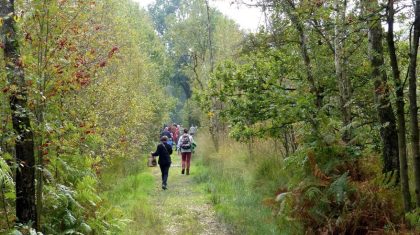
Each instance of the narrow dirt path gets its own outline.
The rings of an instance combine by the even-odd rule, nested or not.
[[[192,162],[191,176],[181,175],[180,158],[175,152],[172,158],[173,162],[169,172],[168,190],[161,190],[161,177],[160,168],[156,167],[152,169],[152,173],[156,179],[156,186],[152,196],[152,202],[155,206],[156,212],[163,224],[164,228],[166,234],[174,235],[179,234],[197,234],[208,235],[212,234],[217,235],[230,234],[226,226],[217,219],[214,209],[205,194],[193,181],[194,167]]]

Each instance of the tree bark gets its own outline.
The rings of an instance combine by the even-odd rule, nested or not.
[[[316,97],[315,104],[318,109],[321,109],[323,105],[323,96],[320,89],[317,85],[314,78],[312,71],[311,61],[309,56],[307,44],[307,40],[305,34],[303,26],[297,19],[296,17],[290,14],[293,23],[299,35],[299,42],[301,51],[301,55],[305,65],[305,70],[307,79],[310,85],[310,89],[311,91],[315,96]]]
[[[210,118],[210,123],[211,127],[209,128],[216,151],[220,150],[219,149],[219,136],[220,130],[219,126],[220,126],[218,115],[219,115],[217,111],[218,109],[216,100],[212,99],[212,107],[215,111],[213,116],[211,117]],[[207,21],[208,38],[209,50],[210,69],[210,73],[213,73],[214,69],[214,61],[213,40],[213,33],[211,23],[211,19],[209,1],[207,0],[205,2],[206,5]]]
[[[341,115],[344,131],[342,135],[342,139],[345,143],[349,143],[352,138],[352,132],[351,125],[352,121],[351,108],[351,82],[347,74],[347,67],[346,69],[347,60],[345,54],[345,21],[347,5],[347,0],[334,0],[335,15],[335,30],[334,45],[335,67],[338,87],[340,95],[340,107]]]
[[[9,102],[12,113],[12,119],[13,127],[17,135],[15,142],[16,160],[18,167],[16,171],[16,216],[19,223],[27,224],[32,223],[31,225],[36,228],[36,215],[35,192],[35,167],[34,147],[33,134],[30,123],[29,111],[27,104],[27,92],[22,61],[20,57],[18,39],[16,35],[14,16],[14,0],[0,0],[0,15],[3,19],[3,23],[1,31],[2,45],[6,67],[7,78],[10,85],[10,91]]]
[[[400,173],[401,187],[403,198],[404,207],[406,212],[411,211],[411,197],[409,187],[407,156],[406,134],[406,130],[404,108],[404,87],[401,81],[400,74],[396,52],[396,49],[394,41],[394,29],[393,31],[395,9],[394,8],[394,0],[388,0],[388,9],[387,20],[388,26],[387,41],[390,59],[390,63],[392,70],[393,78],[396,89],[395,93],[396,97],[396,104],[397,114],[396,112],[398,127],[398,143],[399,153]]]
[[[369,52],[369,58],[371,66],[371,75],[374,82],[374,86],[375,102],[377,110],[379,122],[381,123],[380,133],[382,141],[383,173],[391,173],[391,177],[394,171],[399,172],[398,140],[398,135],[396,129],[396,122],[390,100],[390,93],[387,81],[387,75],[384,69],[384,61],[382,41],[382,28],[379,14],[377,13],[377,9],[379,9],[378,0],[362,0],[364,10],[368,17],[367,24],[368,22]]]
[[[214,61],[213,44],[213,33],[211,25],[211,19],[209,1],[207,0],[205,2],[206,6],[207,16],[207,20],[208,38],[209,47],[210,59],[210,72],[212,73],[214,69]]]
[[[304,63],[304,68],[306,75],[306,79],[309,83],[310,91],[315,97],[314,103],[317,110],[315,111],[318,112],[323,106],[323,100],[324,96],[322,87],[317,84],[314,77],[311,64],[311,60],[309,56],[309,51],[307,43],[307,39],[303,23],[295,13],[296,12],[295,5],[293,0],[286,0],[283,6],[281,6],[297,32],[299,37],[299,43],[301,55]],[[317,118],[317,113],[315,113],[310,120],[314,134],[319,137],[319,124]],[[274,3],[279,3],[279,1]]]
[[[419,44],[420,30],[420,0],[415,0],[415,12],[414,31],[413,36],[411,40],[411,47],[409,69],[409,104],[410,116],[411,138],[411,145],[413,157],[413,164],[415,180],[415,188],[416,206],[420,208],[420,165],[419,136],[418,115],[417,96],[416,91],[417,87],[416,82],[417,57]]]

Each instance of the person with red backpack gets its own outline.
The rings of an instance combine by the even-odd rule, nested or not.
[[[181,173],[184,174],[186,169],[186,175],[190,175],[190,164],[194,141],[192,136],[188,134],[188,129],[184,129],[183,134],[183,135],[179,137],[178,143],[177,148],[178,146],[178,152],[182,153],[181,154],[182,160],[182,169]]]

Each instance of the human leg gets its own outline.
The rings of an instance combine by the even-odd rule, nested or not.
[[[182,162],[182,172],[180,173],[184,174],[186,166],[187,153],[183,152],[182,154],[181,152]]]
[[[190,167],[190,163],[192,154],[193,153],[189,152],[184,154],[186,154],[186,169],[187,175],[189,175]]]
[[[162,176],[162,188],[165,189],[167,188],[167,183],[169,172],[170,165],[160,165]]]
[[[165,165],[164,170],[163,181],[163,183],[166,187],[168,178],[169,174],[169,171],[170,165]]]

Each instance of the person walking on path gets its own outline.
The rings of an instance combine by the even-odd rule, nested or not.
[[[191,136],[194,136],[195,135],[197,131],[197,127],[193,125],[190,127],[190,128],[189,132]]]
[[[174,145],[173,141],[173,137],[172,134],[169,129],[169,127],[165,127],[163,132],[160,134],[160,138],[163,138],[161,137],[166,136],[167,138],[167,142],[171,147],[172,148],[173,143]]]
[[[170,132],[168,127],[165,127],[163,131],[161,132],[160,137],[166,136],[168,139],[171,138],[171,132]]]
[[[157,145],[157,148],[155,152],[151,152],[152,157],[153,156],[159,156],[158,163],[160,167],[162,175],[162,189],[165,190],[167,189],[167,182],[169,173],[169,169],[171,164],[171,159],[170,155],[173,153],[172,148],[167,142],[168,139],[167,136],[162,136],[160,140],[161,140],[161,143]]]
[[[182,160],[182,169],[181,173],[184,174],[186,169],[186,175],[190,175],[190,164],[193,147],[194,141],[192,136],[188,134],[188,129],[184,129],[183,134],[179,139],[178,144],[178,150],[181,154]]]
[[[174,143],[176,144],[178,143],[179,133],[179,129],[175,123],[174,122],[172,129],[172,134]]]

